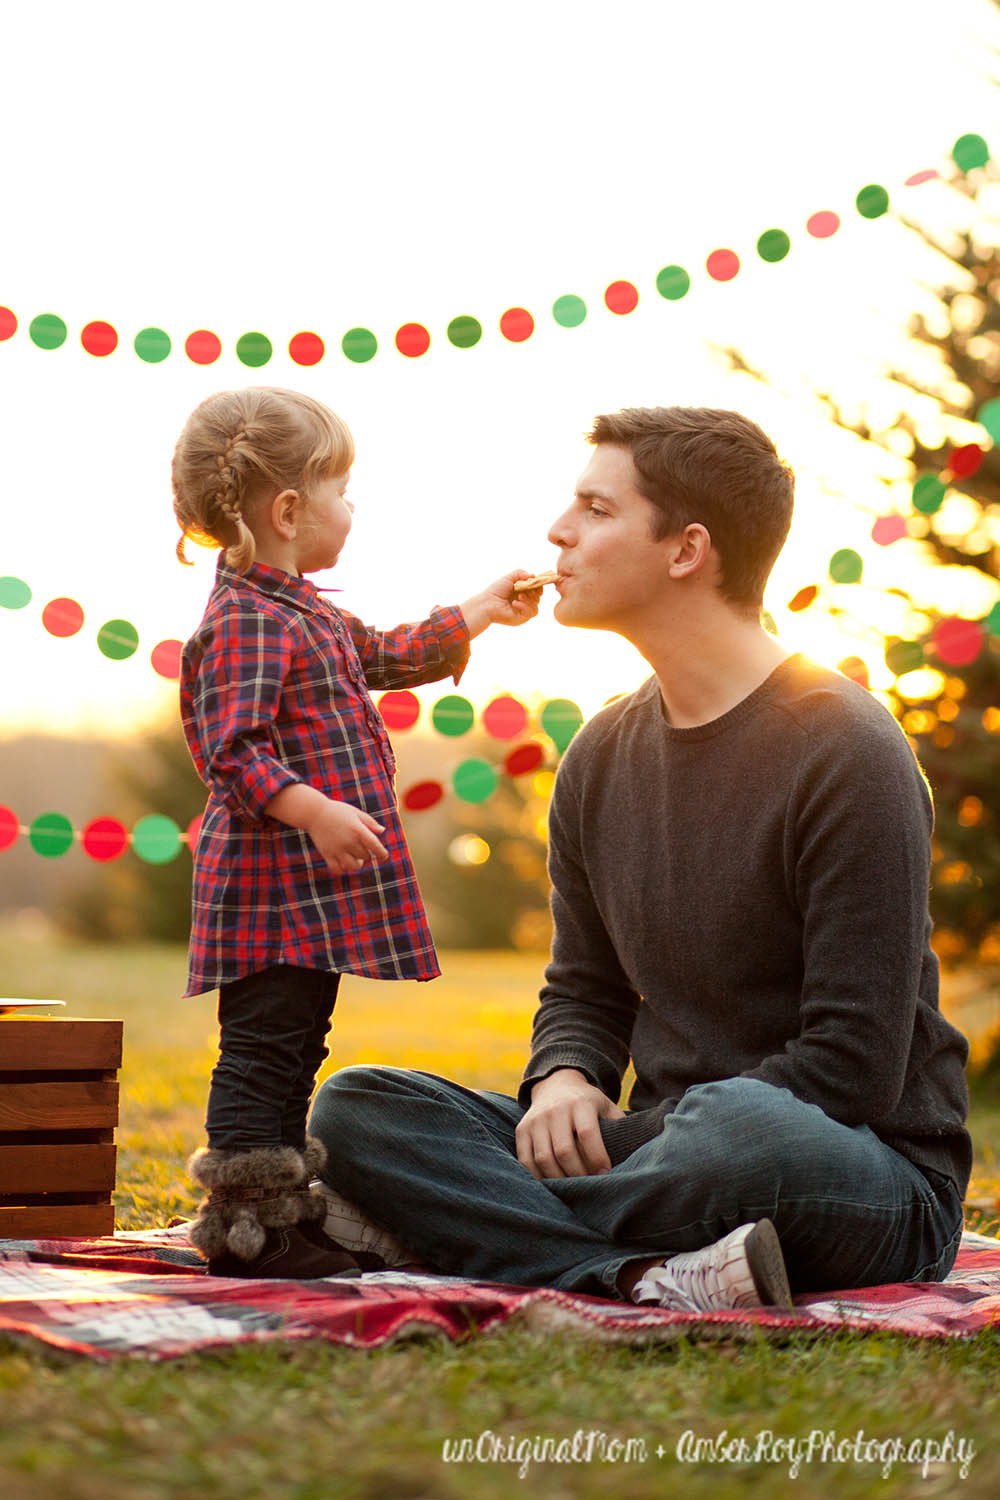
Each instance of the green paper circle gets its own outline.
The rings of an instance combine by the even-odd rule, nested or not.
[[[994,635],[1000,636],[1000,603],[996,603],[992,608],[984,621],[984,625],[987,631]]]
[[[578,705],[570,700],[554,699],[546,702],[542,708],[540,718],[541,725],[544,731],[553,741],[560,753],[564,752],[582,723],[583,715]]]
[[[995,444],[1000,445],[1000,398],[993,398],[980,407],[976,415],[976,419],[984,428],[993,440]]]
[[[474,721],[474,712],[472,704],[461,695],[445,695],[432,706],[431,719],[434,728],[440,733],[449,737],[458,737],[470,731]]]
[[[481,803],[489,798],[496,789],[498,781],[497,774],[492,765],[485,760],[472,758],[462,762],[456,767],[452,777],[452,787],[454,792],[461,800],[472,803]]]
[[[470,316],[460,316],[453,319],[447,327],[447,336],[449,340],[455,347],[464,349],[472,347],[479,342],[482,335],[482,326],[478,320]]]
[[[132,831],[133,848],[140,859],[150,864],[164,864],[176,857],[181,845],[181,835],[179,827],[171,818],[158,814],[150,814],[137,821]]]
[[[139,636],[134,626],[128,621],[117,619],[106,622],[98,631],[97,640],[98,647],[107,658],[114,660],[123,660],[132,656],[138,648]]]
[[[965,134],[957,140],[952,151],[952,157],[959,169],[964,172],[983,166],[989,161],[990,153],[986,141],[977,134]]]
[[[44,314],[34,318],[29,326],[29,333],[32,341],[40,348],[50,350],[60,347],[67,339],[67,326],[63,320],[56,315]]]
[[[935,474],[925,474],[919,476],[914,483],[912,490],[912,503],[915,510],[926,515],[932,514],[940,508],[948,488]]]
[[[852,584],[860,582],[863,572],[863,561],[860,555],[852,549],[840,549],[832,556],[829,563],[829,576],[835,582],[843,584]]]
[[[924,650],[920,643],[915,641],[896,641],[885,650],[885,662],[890,671],[897,677],[918,669],[925,663]]]
[[[134,347],[136,355],[147,363],[159,363],[166,359],[171,352],[171,340],[166,332],[156,327],[148,327],[138,332],[134,340]]]
[[[770,612],[765,610],[761,616],[761,624],[766,631],[773,636],[778,636],[778,628],[773,616]]]
[[[23,580],[10,576],[0,577],[0,607],[13,610],[21,609],[29,603],[32,597],[31,589]]]
[[[273,351],[273,347],[270,340],[260,332],[248,332],[239,338],[236,345],[237,356],[244,365],[255,368],[265,365],[271,358]]]
[[[579,326],[586,318],[587,310],[585,302],[578,296],[571,294],[567,294],[557,298],[552,307],[553,318],[560,326],[568,328]]]
[[[777,263],[784,259],[789,252],[791,242],[787,233],[779,229],[772,229],[762,233],[758,239],[756,248],[760,259],[770,263]]]
[[[34,819],[29,828],[29,839],[31,846],[36,853],[47,858],[55,858],[65,854],[74,842],[74,832],[70,820],[64,815],[57,813],[45,813]]]
[[[859,214],[866,219],[874,219],[884,215],[889,209],[889,194],[883,186],[876,184],[869,184],[860,190],[856,197],[856,207]]]
[[[357,363],[364,363],[370,361],[374,356],[378,348],[376,336],[368,329],[361,327],[356,327],[347,331],[343,337],[341,343],[343,353],[351,361]]]
[[[656,284],[659,294],[667,300],[679,300],[686,295],[690,287],[690,276],[683,267],[676,265],[670,265],[661,269],[656,278]]]

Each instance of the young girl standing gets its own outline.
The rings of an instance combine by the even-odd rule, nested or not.
[[[213,1275],[318,1278],[364,1267],[320,1230],[326,1204],[307,1187],[326,1159],[321,1143],[306,1136],[307,1110],[343,972],[379,978],[431,979],[440,972],[394,799],[394,754],[367,688],[391,689],[462,675],[471,639],[493,622],[519,625],[537,613],[540,588],[514,596],[515,570],[459,607],[435,608],[424,622],[378,633],[328,602],[303,575],[335,565],[351,526],[353,508],[345,493],[355,448],[346,424],[319,402],[292,390],[249,388],[211,396],[189,418],[174,452],[172,475],[180,561],[186,538],[223,549],[204,619],[182,652],[181,716],[188,747],[210,794],[194,854],[193,912],[187,996],[219,987],[220,1050],[211,1081],[206,1120],[208,1146],[193,1155],[188,1170],[207,1193],[189,1235]]]

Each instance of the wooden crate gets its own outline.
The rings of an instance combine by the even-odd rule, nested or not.
[[[123,1022],[117,1021],[0,1015],[0,1238],[45,1238],[102,1236],[113,1232],[116,1149],[113,1132],[117,1123]]]

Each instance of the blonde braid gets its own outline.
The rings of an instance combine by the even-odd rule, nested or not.
[[[242,572],[253,563],[255,556],[255,545],[253,536],[242,513],[240,494],[240,477],[234,465],[241,444],[247,441],[250,435],[244,426],[229,438],[224,452],[216,455],[219,487],[214,497],[219,510],[236,532],[236,544],[226,548],[226,560],[229,565]]]

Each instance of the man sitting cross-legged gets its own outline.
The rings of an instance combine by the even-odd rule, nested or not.
[[[928,787],[898,723],[864,688],[786,648],[760,625],[763,588],[791,524],[793,478],[760,428],[734,412],[658,407],[598,417],[590,437],[595,452],[549,538],[558,549],[557,620],[568,626],[616,631],[636,646],[653,670],[643,687],[602,710],[577,733],[557,774],[549,820],[554,943],[533,1027],[532,1051],[518,1097],[472,1090],[426,1073],[379,1067],[347,1067],[320,1087],[309,1127],[328,1147],[327,1187],[343,1213],[358,1211],[402,1239],[422,1264],[453,1274],[700,1310],[787,1302],[791,1292],[945,1277],[957,1252],[972,1149],[964,1125],[966,1040],[940,1015],[927,900],[933,811]],[[630,1056],[637,1074],[627,1114],[616,1102]]]

